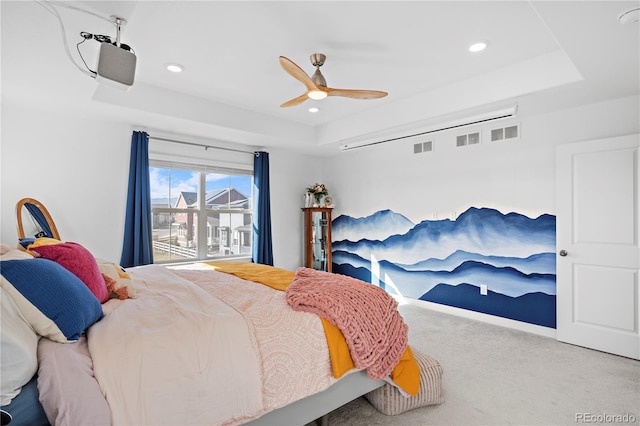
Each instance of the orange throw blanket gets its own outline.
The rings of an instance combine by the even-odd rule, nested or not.
[[[285,291],[295,279],[296,273],[287,270],[259,264],[239,262],[206,262],[207,265],[218,271],[235,275],[241,278],[266,285],[277,290]],[[363,368],[355,364],[348,344],[342,331],[321,315],[321,318],[325,332],[332,365],[332,373],[335,378],[339,378],[347,372],[355,368]],[[410,395],[417,395],[419,390],[420,376],[419,366],[405,340],[405,348],[398,360],[394,365],[390,375],[392,381]],[[361,284],[384,291],[378,287],[358,281]]]
[[[218,271],[234,275],[246,280],[266,285],[276,290],[285,291],[294,278],[295,273],[291,271],[266,265],[246,262],[204,262],[209,266]]]

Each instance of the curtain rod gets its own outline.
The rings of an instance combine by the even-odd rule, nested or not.
[[[203,144],[178,140],[159,137],[149,135],[149,139],[152,139],[166,142],[182,144],[186,145],[204,147],[206,151],[210,148],[231,151],[251,154],[256,155],[256,151],[252,151],[230,148]]]

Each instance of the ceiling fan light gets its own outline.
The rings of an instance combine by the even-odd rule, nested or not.
[[[317,100],[321,100],[327,97],[327,93],[321,90],[310,90],[307,95],[310,99]]]
[[[487,47],[487,43],[485,42],[478,42],[469,46],[469,51],[472,52],[478,52],[482,51]]]

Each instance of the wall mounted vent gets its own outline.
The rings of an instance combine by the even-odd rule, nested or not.
[[[414,145],[414,154],[416,154],[425,152],[429,152],[433,150],[433,141],[424,141],[426,142],[416,143]]]
[[[491,141],[495,141],[513,139],[517,139],[520,135],[520,131],[519,126],[520,125],[517,124],[508,126],[494,129],[491,130]]]
[[[515,117],[517,114],[517,104],[510,107],[494,111],[458,118],[451,118],[450,121],[446,121],[443,116],[443,121],[435,120],[427,120],[423,122],[415,122],[380,131],[341,140],[340,149],[344,151],[386,143],[408,138],[440,132],[473,125],[480,125],[490,121],[498,120]]]
[[[456,138],[456,146],[459,147],[478,144],[480,143],[480,132],[478,131],[479,132],[468,133],[470,134],[458,135]]]

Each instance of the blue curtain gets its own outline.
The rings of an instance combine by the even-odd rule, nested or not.
[[[271,229],[270,196],[269,169],[269,157],[267,152],[255,152],[254,161],[254,202],[253,229],[252,258],[253,262],[273,266],[272,236]]]
[[[153,263],[152,236],[152,221],[149,174],[148,144],[149,138],[148,133],[134,131],[131,140],[131,153],[124,235],[123,250],[120,264],[125,268]]]

